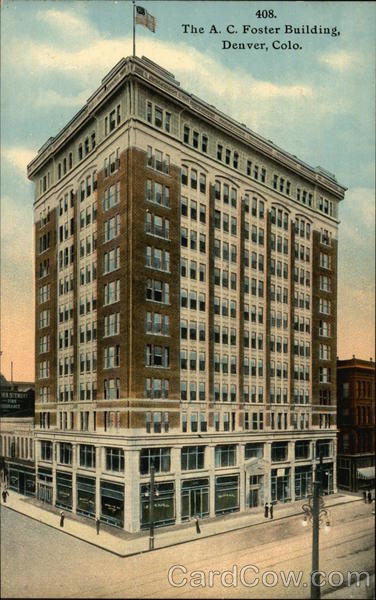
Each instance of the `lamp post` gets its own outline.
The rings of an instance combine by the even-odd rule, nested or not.
[[[316,476],[313,485],[313,494],[308,497],[308,503],[303,504],[302,508],[304,515],[303,525],[306,526],[309,520],[312,524],[312,560],[311,583],[311,600],[320,600],[321,593],[319,563],[319,532],[320,526],[325,525],[326,530],[330,525],[330,517],[329,512],[325,509],[324,501],[321,494],[322,478],[322,455],[320,455],[320,463],[316,470]]]

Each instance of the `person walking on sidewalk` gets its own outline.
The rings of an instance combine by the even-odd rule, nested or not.
[[[99,535],[100,527],[100,519],[97,517],[95,521],[96,525],[96,531],[97,535]]]
[[[270,506],[270,519],[273,519],[273,503],[271,503]]]
[[[195,520],[196,531],[199,535],[201,533],[198,517],[196,517]]]
[[[8,490],[6,489],[4,489],[2,493],[2,496],[4,504],[6,503],[7,496],[9,495]]]
[[[269,512],[269,507],[268,503],[265,503],[264,510],[264,517],[267,518],[268,518]]]
[[[367,501],[367,492],[365,491],[363,491],[363,498],[365,504]]]
[[[63,511],[61,511],[60,514],[60,527],[64,527],[64,522],[65,516]]]
[[[369,491],[367,496],[368,498],[368,503],[370,503],[371,505],[372,501],[372,495],[371,491]]]

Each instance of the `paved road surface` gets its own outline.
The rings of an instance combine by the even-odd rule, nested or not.
[[[1,598],[18,597],[117,598],[309,598],[309,575],[311,560],[311,527],[302,527],[300,518],[296,517],[277,522],[270,522],[245,529],[190,543],[128,558],[120,558],[9,510],[1,506]],[[320,566],[328,579],[330,571],[365,571],[374,572],[374,518],[368,505],[358,502],[353,504],[340,506],[332,510],[333,524],[328,534],[320,533]],[[304,571],[299,585],[283,587],[281,571],[286,576],[291,569],[298,578],[300,571]],[[174,565],[182,565],[172,573],[172,581],[182,586],[176,588],[168,582],[168,571]],[[372,598],[372,592],[365,587],[363,582],[364,595],[357,597]],[[322,590],[322,598],[333,589],[326,583]],[[340,582],[341,574],[331,575],[333,584]],[[343,589],[343,597],[353,597],[349,590]],[[243,567],[243,580],[239,575]],[[225,570],[233,572],[223,576]],[[210,575],[210,571],[219,573]]]

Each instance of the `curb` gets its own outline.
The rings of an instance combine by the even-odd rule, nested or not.
[[[273,522],[299,516],[300,512],[293,513],[291,514],[270,519],[256,523],[252,523],[233,528],[226,531],[215,532],[204,535],[200,534],[200,537],[196,538],[168,543],[164,545],[156,547],[151,550],[147,549],[124,553],[120,553],[107,547],[98,544],[64,529],[50,524],[30,515],[24,513],[10,506],[6,506],[6,508],[51,528],[57,530],[83,542],[115,555],[121,558],[125,558],[156,551],[171,547],[178,546],[189,543],[196,542],[200,540],[218,536],[265,524],[268,522]],[[355,502],[362,501],[362,498],[357,498],[348,502],[339,502],[327,508],[331,508]]]

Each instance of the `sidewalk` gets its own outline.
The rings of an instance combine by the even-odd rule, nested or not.
[[[97,535],[94,521],[85,519],[65,511],[64,528],[59,527],[60,517],[60,509],[50,506],[41,506],[35,499],[22,496],[11,490],[7,499],[6,505],[2,504],[1,506],[10,509],[74,537],[122,557],[128,556],[145,552],[149,550],[149,531],[133,534],[101,524],[99,536]],[[200,520],[201,534],[197,534],[194,521],[178,525],[155,530],[155,550],[217,535],[271,521],[264,518],[263,508],[259,508],[251,513],[234,513],[221,517]],[[303,515],[301,507],[304,501],[299,501],[288,504],[276,504],[274,512],[274,521],[299,515]],[[339,493],[325,498],[325,504],[327,508],[363,500],[358,496]]]

